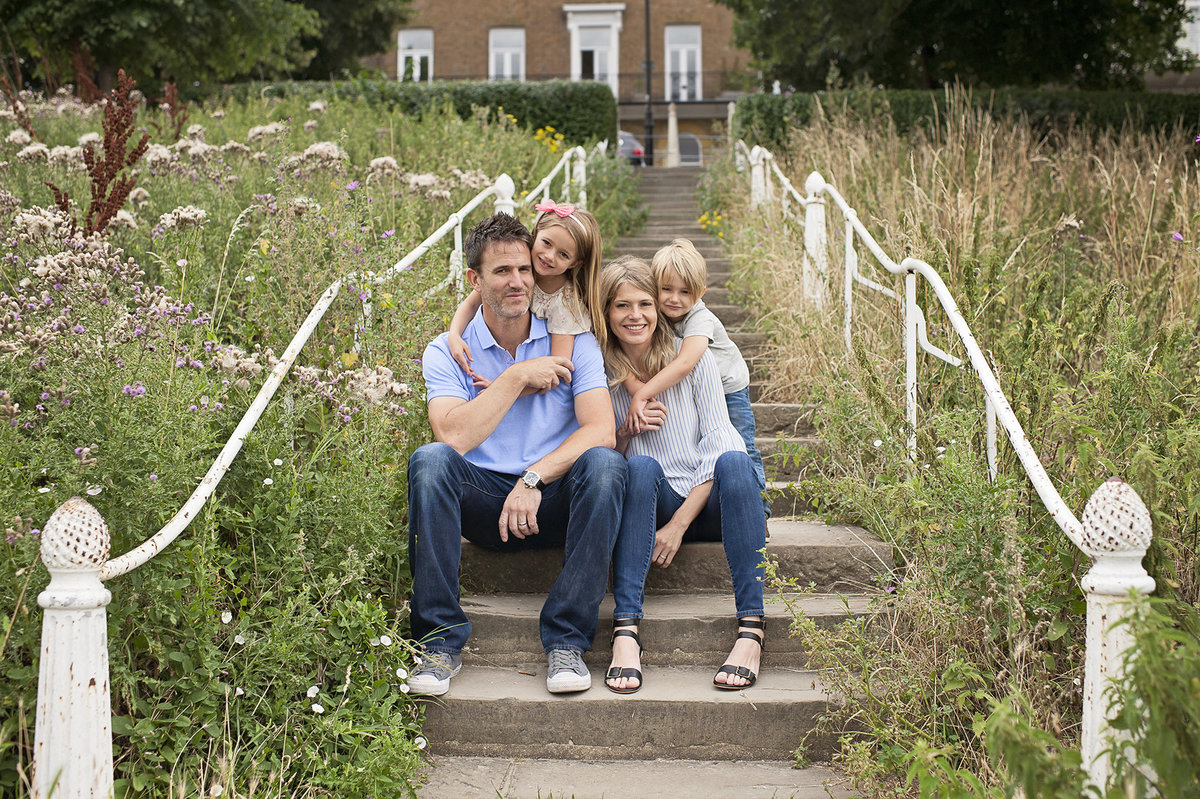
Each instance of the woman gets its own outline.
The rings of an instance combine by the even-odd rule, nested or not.
[[[613,559],[615,600],[612,666],[606,675],[606,685],[616,693],[631,693],[641,688],[639,621],[642,617],[645,581],[651,564],[668,569],[683,541],[722,541],[732,576],[739,631],[731,654],[712,681],[720,689],[737,690],[754,685],[762,653],[765,630],[760,550],[765,546],[766,526],[757,479],[744,443],[728,419],[716,365],[707,351],[689,376],[655,398],[655,424],[637,436],[618,430],[617,445],[628,458],[629,473],[625,507]],[[631,372],[644,382],[675,358],[679,344],[665,323],[660,324],[656,303],[657,288],[647,263],[629,257],[609,263],[600,275],[601,318],[594,321],[604,356],[616,418],[624,420],[631,398],[621,383]]]

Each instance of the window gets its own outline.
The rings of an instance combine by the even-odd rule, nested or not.
[[[597,3],[562,6],[566,13],[571,45],[571,80],[593,80],[608,84],[615,96],[619,96],[619,78],[617,70],[619,62],[619,37],[625,3]]]
[[[702,98],[701,47],[701,29],[699,25],[667,25],[665,29],[666,76],[665,85],[665,99],[672,101],[697,100]]]
[[[525,81],[525,30],[521,28],[495,28],[490,31],[489,44],[489,80],[504,80]]]
[[[398,33],[397,79],[401,81],[430,82],[433,76],[433,31],[426,29],[403,30]]]
[[[1191,14],[1193,18],[1184,23],[1184,33],[1179,44],[1193,53],[1200,54],[1200,0],[1187,0],[1186,7]]]

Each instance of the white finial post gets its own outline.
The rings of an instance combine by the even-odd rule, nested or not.
[[[50,582],[37,601],[44,610],[36,718],[33,775],[33,796],[37,799],[100,799],[113,795],[113,769],[106,608],[112,597],[99,578],[100,570],[109,557],[109,532],[101,515],[85,500],[76,496],[63,503],[44,525],[40,555],[50,575]]]
[[[828,261],[825,200],[824,193],[825,181],[819,173],[813,172],[806,178],[805,189],[809,199],[805,207],[805,220],[804,237],[805,245],[802,269],[802,278],[805,298],[811,301],[819,308],[826,304],[828,289]]]
[[[582,209],[587,210],[587,192],[586,188],[587,184],[586,164],[587,156],[586,151],[581,147],[576,147],[576,155],[573,167],[573,178],[577,191],[577,205]]]
[[[1081,520],[1084,548],[1096,563],[1082,580],[1087,602],[1087,614],[1082,737],[1081,746],[1084,765],[1093,784],[1103,789],[1112,770],[1105,751],[1110,736],[1107,692],[1110,684],[1120,673],[1122,657],[1132,642],[1131,630],[1118,623],[1128,615],[1128,596],[1131,589],[1147,595],[1155,589],[1155,583],[1140,563],[1152,540],[1151,516],[1140,497],[1129,485],[1114,477],[1102,484],[1088,501]]]
[[[752,209],[761,206],[766,198],[764,151],[760,146],[756,145],[750,152],[751,180],[751,193],[750,204]]]
[[[727,105],[727,113],[726,130],[728,146],[731,152],[734,152],[736,148],[736,142],[734,132],[734,120],[736,104],[731,100]]]
[[[676,106],[673,101],[668,107],[668,127],[667,146],[666,167],[672,168],[681,166],[681,156],[679,142],[678,120],[677,115]]]
[[[515,184],[512,178],[506,173],[500,175],[495,182],[496,195],[495,204],[495,211],[505,213],[515,217],[515,202],[513,198],[515,191]]]

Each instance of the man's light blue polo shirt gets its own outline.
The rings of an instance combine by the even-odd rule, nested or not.
[[[592,333],[583,333],[575,337],[572,362],[575,367],[570,384],[564,383],[544,394],[535,393],[516,400],[489,438],[464,457],[478,467],[506,474],[517,474],[560,446],[579,426],[574,407],[574,396],[593,389],[607,387],[602,355]],[[514,363],[550,354],[550,338],[544,320],[532,316],[529,337],[519,345],[515,359],[496,341],[484,321],[481,308],[465,329],[463,337],[474,359],[472,364],[477,373],[494,381],[503,370]],[[440,397],[454,397],[469,401],[479,394],[471,379],[452,358],[447,341],[447,334],[443,333],[426,347],[422,363],[428,401]]]

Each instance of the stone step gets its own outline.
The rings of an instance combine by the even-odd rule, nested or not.
[[[640,799],[841,799],[852,796],[846,778],[828,767],[795,768],[794,760],[742,761],[649,760],[645,761],[585,760],[568,761],[513,757],[436,756],[430,759],[433,768],[425,785],[417,790],[417,799],[466,799],[485,796],[494,799],[621,799],[636,797]]]
[[[860,527],[771,519],[767,525],[771,535],[766,551],[778,560],[779,574],[799,580],[799,584],[821,592],[870,591],[876,584],[876,576],[892,569],[892,548]],[[547,593],[560,571],[563,554],[561,548],[536,549],[515,553],[499,553],[473,545],[464,540],[461,561],[461,583],[470,594],[509,593]],[[691,542],[682,546],[670,569],[651,569],[646,588],[648,594],[732,593],[731,580],[721,542]]]
[[[748,309],[740,305],[722,304],[712,304],[706,303],[706,307],[714,313],[722,322],[728,328],[742,325],[752,321],[752,312]]]
[[[426,718],[423,730],[430,755],[470,755],[496,757],[529,757],[583,760],[602,758],[616,760],[679,759],[752,760],[787,759],[829,706],[825,688],[816,672],[771,667],[768,651],[757,685],[741,691],[723,691],[711,686],[714,667],[650,667],[643,669],[645,682],[640,692],[620,696],[603,687],[603,668],[592,668],[592,689],[580,693],[553,695],[545,691],[546,659],[514,667],[467,666],[452,680],[449,693],[425,704]],[[810,736],[809,756],[824,760],[834,751],[834,736]]]
[[[802,451],[821,452],[824,446],[820,438],[816,435],[783,437],[755,436],[755,445],[764,461],[764,469],[768,479],[780,481],[793,481],[800,476],[804,464],[798,463],[794,455]]]
[[[757,433],[761,436],[774,436],[780,434],[791,436],[808,435],[814,432],[812,421],[817,406],[810,404],[784,403],[768,403],[752,402],[752,409],[755,417]]]
[[[720,666],[734,641],[736,610],[732,594],[648,595],[644,607],[645,616],[639,630],[644,649],[642,664],[680,666],[687,665]],[[488,594],[462,598],[462,605],[471,620],[472,633],[463,658],[468,665],[508,666],[536,661],[544,656],[539,633],[539,614],[545,598],[544,594]],[[851,617],[866,615],[873,595],[861,593],[845,596],[830,594],[793,594],[788,597],[809,618],[822,627],[831,627]],[[803,669],[807,664],[807,655],[799,640],[787,634],[788,612],[779,596],[769,592],[767,600],[769,664]],[[611,660],[611,623],[614,602],[610,594],[602,604],[599,614],[600,624],[591,650],[584,657],[592,667],[606,668]]]
[[[768,345],[769,341],[767,334],[758,331],[729,331],[730,338],[737,346],[747,360],[757,356]]]

